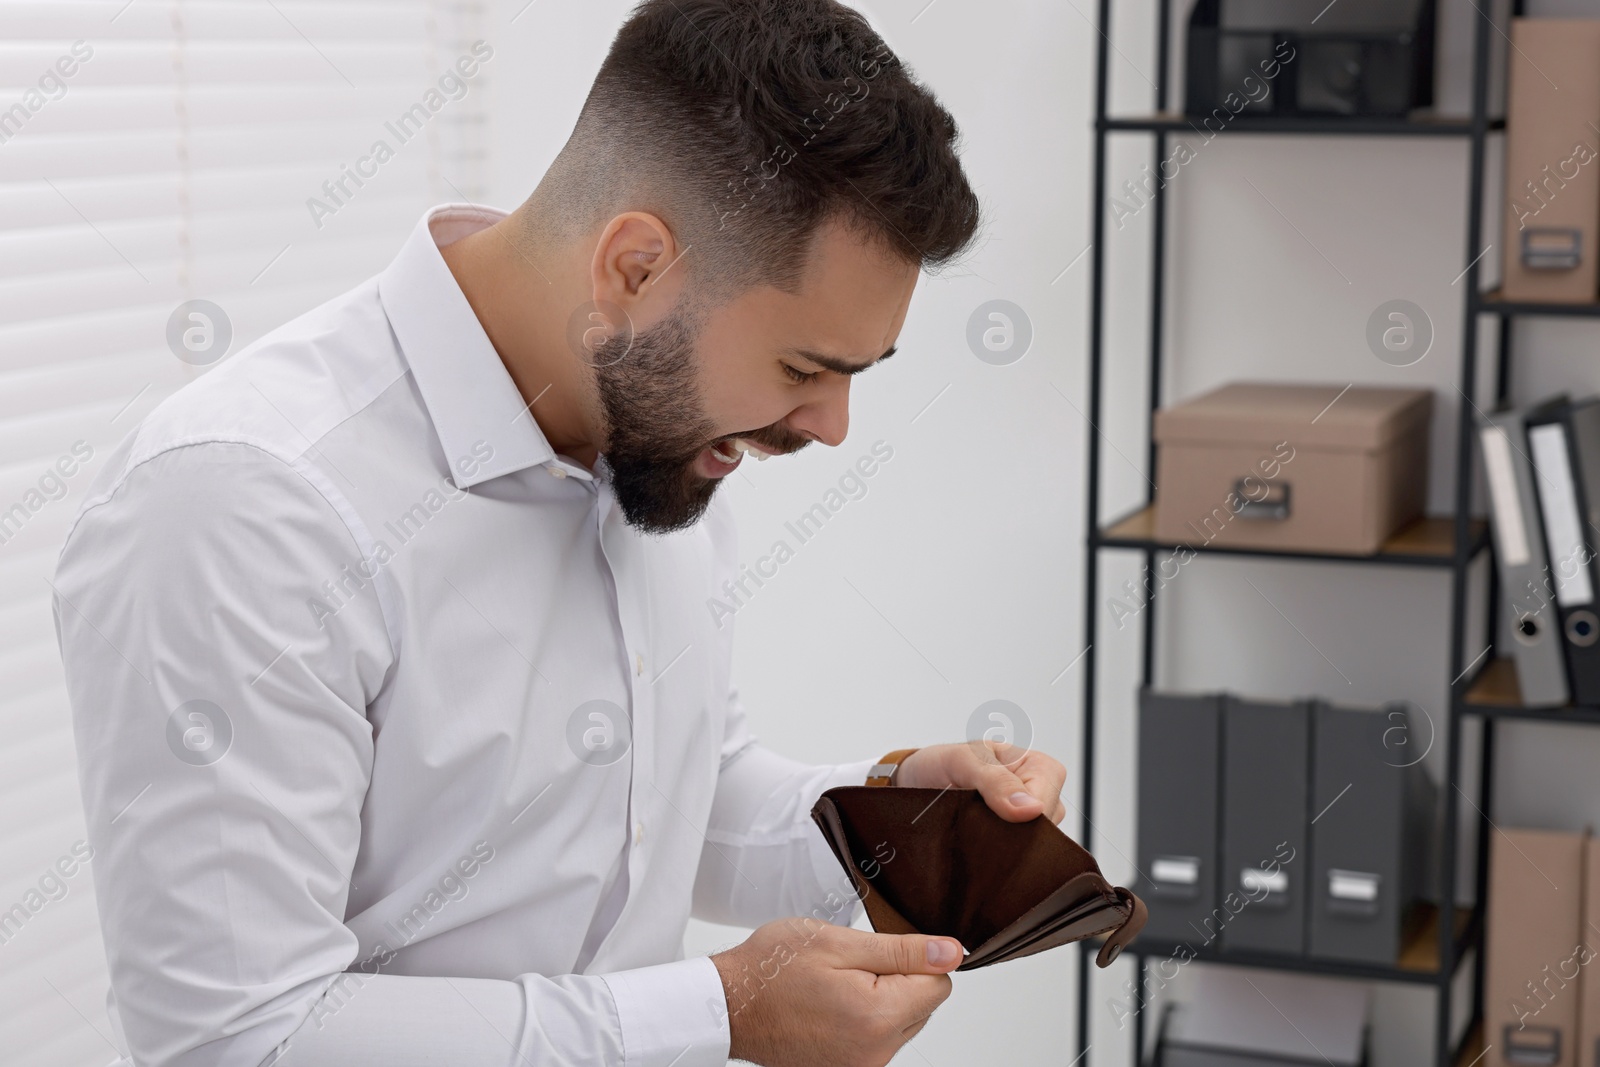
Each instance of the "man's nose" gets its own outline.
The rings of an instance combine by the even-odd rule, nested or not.
[[[837,380],[821,386],[819,393],[798,408],[784,422],[792,431],[830,446],[836,446],[843,442],[848,430],[849,414],[848,407],[850,378],[837,375]]]

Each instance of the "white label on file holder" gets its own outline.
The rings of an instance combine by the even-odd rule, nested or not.
[[[1336,869],[1329,869],[1329,895],[1335,899],[1353,901],[1372,902],[1377,900],[1381,878],[1377,874]]]
[[[1158,857],[1153,860],[1151,867],[1151,879],[1156,882],[1173,884],[1194,885],[1198,883],[1200,862],[1196,857]]]
[[[1241,870],[1240,879],[1241,888],[1247,892],[1262,889],[1270,893],[1285,893],[1289,887],[1289,878],[1287,872],[1281,870],[1270,872],[1256,868],[1247,867]]]
[[[1521,566],[1529,562],[1529,548],[1526,528],[1517,492],[1509,439],[1503,426],[1493,425],[1483,428],[1481,435],[1485,467],[1502,562],[1508,566]]]
[[[1538,483],[1557,603],[1564,607],[1592,603],[1593,596],[1574,483],[1568,457],[1565,432],[1561,425],[1553,423],[1532,427],[1528,432],[1535,477]]]

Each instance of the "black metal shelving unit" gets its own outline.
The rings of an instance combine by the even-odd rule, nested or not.
[[[1505,37],[1475,0],[1466,0],[1463,11],[1474,22],[1471,114],[1464,117],[1413,117],[1401,120],[1235,119],[1220,135],[1453,137],[1468,141],[1469,181],[1463,256],[1465,291],[1458,385],[1462,398],[1477,397],[1478,327],[1485,315],[1499,320],[1493,402],[1462,401],[1455,444],[1456,476],[1453,514],[1420,520],[1371,556],[1187,546],[1204,554],[1443,569],[1451,574],[1450,691],[1438,880],[1440,903],[1395,965],[1374,967],[1311,958],[1209,950],[1195,954],[1196,961],[1429,986],[1435,988],[1434,1065],[1469,1065],[1480,1053],[1483,979],[1481,907],[1463,911],[1455,903],[1462,769],[1462,726],[1471,719],[1481,723],[1477,799],[1468,798],[1476,818],[1475,901],[1484,900],[1495,730],[1505,720],[1600,724],[1600,708],[1527,707],[1521,703],[1511,662],[1495,658],[1499,595],[1494,566],[1487,567],[1486,656],[1468,663],[1465,655],[1470,566],[1492,548],[1484,522],[1470,516],[1474,477],[1473,402],[1487,411],[1508,399],[1512,320],[1519,316],[1600,317],[1600,303],[1578,306],[1507,301],[1482,289],[1485,163],[1490,137],[1504,129],[1504,120],[1489,115],[1488,88],[1492,39]],[[1149,602],[1142,614],[1142,685],[1153,683],[1156,612],[1160,599],[1152,573],[1159,553],[1180,547],[1152,537],[1149,490],[1144,506],[1103,525],[1100,506],[1106,297],[1105,258],[1108,143],[1112,135],[1149,135],[1156,169],[1167,156],[1170,136],[1197,132],[1187,117],[1170,112],[1171,0],[1156,0],[1157,54],[1156,114],[1130,117],[1109,114],[1110,0],[1100,0],[1096,64],[1089,342],[1086,537],[1080,838],[1093,850],[1097,752],[1097,614],[1100,552],[1142,552]],[[1163,183],[1154,183],[1148,357],[1148,414],[1162,405],[1167,205]],[[1079,952],[1077,1038],[1072,1067],[1085,1062],[1091,1043],[1091,952]],[[1452,1045],[1451,991],[1459,969],[1475,948],[1471,1017],[1460,1041]],[[1126,953],[1135,960],[1139,1006],[1147,1004],[1147,961],[1169,957],[1178,946],[1137,941]],[[1133,1033],[1135,1064],[1145,1063],[1143,1007]],[[1155,470],[1155,443],[1150,441],[1146,459],[1150,472]],[[1523,0],[1512,0],[1511,16],[1522,15]]]
[[[1350,119],[1283,118],[1239,115],[1232,120],[1226,132],[1236,135],[1242,133],[1269,134],[1309,134],[1336,133],[1343,136],[1393,135],[1406,137],[1435,136],[1455,137],[1472,135],[1472,125],[1470,119],[1421,117],[1402,119],[1378,118]],[[1146,116],[1107,116],[1100,120],[1100,127],[1111,132],[1192,133],[1206,136],[1187,115],[1162,112]],[[1503,129],[1503,120],[1495,119],[1490,121],[1490,130]]]

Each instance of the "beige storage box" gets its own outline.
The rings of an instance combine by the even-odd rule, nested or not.
[[[1577,1047],[1582,987],[1594,981],[1593,934],[1583,924],[1584,834],[1498,827],[1489,838],[1483,994],[1484,1043],[1488,1050],[1476,1067],[1589,1067],[1595,1060]]]
[[[1258,548],[1357,554],[1373,554],[1395,532],[1421,515],[1425,502],[1432,395],[1430,390],[1330,385],[1234,383],[1156,413],[1153,432],[1159,448],[1154,528],[1156,539],[1196,547]]]
[[[1600,19],[1517,18],[1512,21],[1507,108],[1505,206],[1501,251],[1502,269],[1501,296],[1510,300],[1589,303],[1596,300],[1597,275],[1596,258],[1600,227],[1600,56]]]

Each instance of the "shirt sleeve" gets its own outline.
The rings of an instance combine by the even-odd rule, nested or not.
[[[334,481],[317,467],[242,443],[209,442],[179,446],[143,460],[89,500],[69,534],[55,572],[53,606],[72,712],[98,905],[115,1006],[131,1060],[140,1067],[255,1066],[269,1061],[302,1067],[555,1067],[722,1067],[728,1049],[721,987],[713,963],[702,957],[606,975],[521,976],[505,979],[400,976],[354,970],[358,939],[343,923],[361,836],[361,812],[375,753],[367,709],[396,663],[383,603],[383,580],[350,580],[366,535]],[[325,581],[342,591],[330,602]]]

